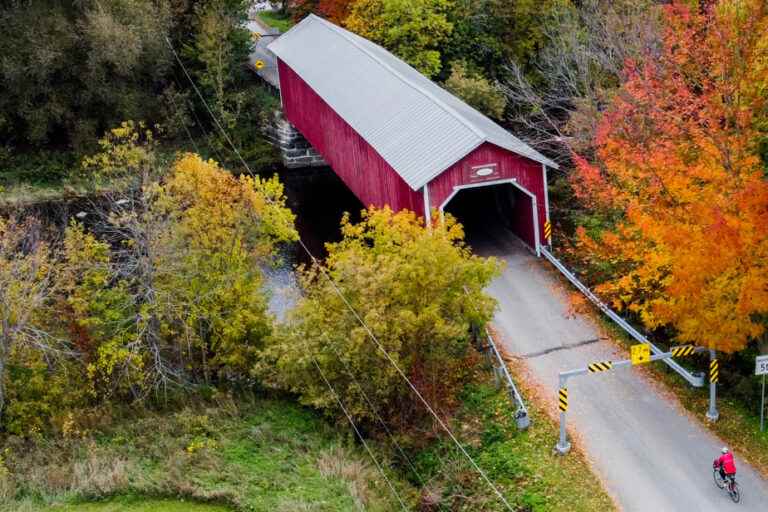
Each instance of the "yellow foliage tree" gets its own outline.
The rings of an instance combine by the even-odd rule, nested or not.
[[[306,295],[293,311],[286,328],[272,338],[258,372],[268,383],[298,394],[303,402],[335,413],[337,409],[333,397],[321,380],[313,363],[314,357],[329,380],[342,395],[351,414],[360,419],[373,420],[372,412],[361,393],[361,385],[383,416],[396,423],[408,424],[426,412],[337,292],[336,285],[390,354],[435,409],[447,413],[456,403],[457,393],[473,374],[475,353],[470,343],[470,328],[489,321],[496,302],[483,291],[499,270],[499,261],[473,256],[463,242],[463,229],[448,216],[444,225],[435,225],[431,231],[425,228],[421,219],[409,211],[394,213],[386,208],[366,210],[360,223],[352,223],[347,216],[342,221],[343,241],[328,245],[328,259],[300,272],[300,283]],[[326,271],[335,284],[325,278]]]

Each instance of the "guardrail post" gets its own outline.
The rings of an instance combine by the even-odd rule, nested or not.
[[[567,439],[566,426],[566,414],[568,407],[568,391],[566,386],[567,382],[567,377],[563,377],[562,373],[559,377],[558,400],[558,404],[560,412],[560,434],[559,441],[555,447],[558,454],[563,455],[567,454],[570,450],[571,446]]]
[[[710,367],[709,376],[710,386],[709,393],[710,397],[709,402],[709,409],[706,414],[706,417],[711,421],[717,421],[719,418],[719,412],[716,406],[716,400],[717,384],[719,380],[719,363],[717,359],[716,352],[714,349],[710,349]]]

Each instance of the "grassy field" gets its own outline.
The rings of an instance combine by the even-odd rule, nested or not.
[[[263,11],[258,14],[259,19],[271,27],[277,29],[282,33],[287,31],[295,24],[290,16],[291,15],[281,15],[280,13],[273,11]]]
[[[498,486],[515,510],[536,512],[561,511],[585,512],[614,510],[615,506],[577,446],[567,458],[556,455],[552,451],[557,439],[558,427],[544,411],[545,405],[534,389],[523,386],[533,424],[527,431],[517,430],[513,409],[505,392],[500,392],[490,385],[468,387],[463,398],[463,406],[456,417],[454,431],[459,433],[469,452],[492,481]],[[506,509],[449,442],[443,441],[421,452],[416,459],[416,466],[421,474],[431,482],[428,491],[441,497],[446,510],[479,511],[501,511]],[[525,383],[525,377],[519,368],[511,368],[518,382]]]
[[[115,421],[113,426],[69,439],[49,440],[32,445],[15,438],[6,440],[0,482],[0,510],[23,512],[65,510],[112,510],[127,503],[122,501],[91,504],[85,509],[83,503],[124,495],[175,498],[203,502],[256,512],[295,511],[352,511],[357,510],[388,511],[397,508],[385,490],[379,475],[359,449],[311,411],[285,401],[257,400],[246,403],[227,399],[217,406],[188,407],[178,412],[167,414],[144,413],[136,419]],[[134,497],[126,510],[166,512],[190,508],[189,504],[176,501],[144,501]],[[395,480],[406,496],[410,486]],[[222,508],[202,507],[202,511],[226,510]]]
[[[282,400],[257,399],[247,402],[226,398],[217,405],[198,406],[163,414],[143,412],[136,417],[99,419],[110,426],[79,430],[69,439],[50,439],[33,443],[10,437],[0,449],[0,511],[28,512],[85,511],[172,512],[184,510],[208,512],[239,510],[258,512],[340,511],[367,510],[381,512],[400,509],[365,452],[351,440],[348,428],[331,425],[310,410]],[[468,387],[452,425],[465,447],[517,510],[533,512],[611,510],[613,506],[578,449],[566,459],[552,454],[557,428],[535,401],[530,405],[534,424],[529,431],[519,433],[506,395],[487,384]],[[426,503],[439,504],[439,510],[483,511],[506,510],[498,499],[448,440],[433,436],[425,443],[417,436],[404,446],[417,472],[408,472],[405,462],[386,455],[395,452],[380,439],[370,442],[410,510],[421,510]]]
[[[53,506],[47,509],[48,512],[230,512],[230,508],[224,506],[199,503],[181,500],[159,499],[149,499],[131,496],[124,496],[99,502],[71,504],[67,505]]]

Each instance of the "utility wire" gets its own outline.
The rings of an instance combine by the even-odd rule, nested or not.
[[[223,164],[223,158],[219,151],[212,142],[207,130],[197,114],[195,106],[191,100],[185,96],[185,105],[188,106],[190,111],[195,119],[194,123],[201,131],[206,144],[219,160],[219,162]],[[173,79],[179,90],[182,90],[174,70]]]
[[[330,276],[325,268],[321,265],[302,240],[299,238],[298,242],[300,246],[307,254],[345,304],[355,318],[378,348],[384,355],[397,372],[405,381],[430,414],[432,415],[477,472],[508,510],[515,511],[501,492],[477,463],[461,444],[446,423],[434,410],[381,343],[371,329],[358,313]],[[219,122],[205,99],[202,95],[174,48],[169,38],[166,35],[166,40],[176,60],[179,64],[199,97],[205,105],[214,122],[227,140],[249,174],[253,176],[254,174],[228,135]]]
[[[333,395],[339,406],[344,413],[358,437],[362,443],[389,487],[391,491],[395,496],[399,502],[403,510],[407,512],[408,509],[401,497],[389,479],[364,438],[358,428],[350,414],[348,412],[334,388],[326,377],[313,354],[310,354],[313,362],[321,377]]]
[[[324,334],[328,344],[345,367],[346,371],[358,387],[365,401],[371,409],[374,415],[382,426],[396,447],[398,451],[405,460],[413,473],[421,485],[424,486],[424,480],[415,467],[412,461],[403,450],[391,431],[386,424],[366,392],[361,383],[354,374],[350,367],[342,357],[332,342],[328,338],[327,334]]]
[[[180,119],[180,121],[183,126],[188,138],[195,149],[196,153],[200,154],[199,148],[196,143],[193,139],[191,133],[188,128],[184,119]],[[174,93],[172,93],[169,95],[173,104],[177,117],[180,116],[181,111],[179,109],[174,97]]]

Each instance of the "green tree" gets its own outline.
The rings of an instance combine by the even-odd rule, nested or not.
[[[175,306],[167,322],[175,333],[168,336],[177,339],[179,348],[189,347],[196,350],[188,355],[192,364],[201,370],[205,379],[209,380],[212,370],[224,375],[246,375],[253,366],[266,338],[272,331],[272,319],[267,310],[267,300],[261,268],[275,258],[278,244],[297,240],[298,236],[293,226],[294,216],[284,205],[283,187],[276,178],[266,180],[248,177],[236,178],[213,162],[207,162],[190,153],[177,161],[172,175],[164,189],[164,205],[173,217],[173,248],[161,265],[175,269],[160,286],[164,294],[173,294]]]
[[[498,119],[503,119],[507,99],[497,85],[492,83],[481,75],[468,70],[465,62],[454,62],[451,67],[451,73],[444,85],[446,89],[462,99],[467,103],[485,114]]]
[[[441,68],[441,45],[448,40],[454,26],[448,19],[448,14],[453,6],[453,0],[357,0],[353,5],[350,14],[345,23],[350,30],[385,47],[429,78],[438,74]]]
[[[171,15],[167,2],[162,0],[117,0],[105,2],[71,0],[59,2],[10,2],[0,9],[0,19],[3,29],[0,39],[0,79],[3,83],[3,93],[0,97],[0,137],[15,146],[51,144],[57,146],[68,145],[79,149],[90,145],[99,133],[125,119],[144,119],[153,122],[162,121],[157,114],[163,111],[163,92],[167,87],[167,76],[171,68],[171,56],[165,40],[171,25]]]
[[[278,103],[270,93],[255,83],[252,74],[245,66],[253,43],[250,31],[246,28],[247,14],[250,3],[245,0],[204,0],[193,3],[191,19],[192,39],[184,39],[183,55],[217,120],[227,133],[239,152],[251,166],[258,168],[270,166],[279,161],[279,156],[275,148],[266,141],[261,132],[266,116],[278,107]],[[223,136],[215,122],[211,120],[207,107],[198,102],[195,107],[210,129],[208,141],[223,164],[236,168],[241,165],[233,154],[229,140]]]
[[[482,71],[483,75],[500,81],[508,75],[507,67],[511,62],[519,65],[529,73],[534,69],[533,62],[546,41],[545,32],[553,22],[553,14],[571,4],[569,0],[456,0],[447,17],[454,27],[451,36],[441,48],[444,62],[465,61]]]
[[[108,237],[112,245],[97,240],[77,225],[70,226],[66,238],[68,283],[65,301],[74,319],[81,352],[87,359],[91,386],[113,393],[140,397],[166,386],[183,386],[200,378],[235,378],[247,375],[264,338],[271,333],[272,319],[268,312],[261,267],[274,261],[279,244],[297,239],[293,214],[286,208],[282,185],[276,178],[238,177],[193,153],[180,156],[167,171],[152,146],[151,132],[138,130],[127,122],[99,142],[103,151],[85,160],[85,170],[99,176],[127,180],[128,191],[110,194],[106,206],[93,212],[95,231]]]
[[[319,377],[313,362],[313,357],[333,385],[344,397],[351,414],[358,419],[371,420],[373,413],[361,394],[361,385],[385,418],[404,425],[426,412],[392,366],[378,349],[326,277],[326,272],[397,363],[438,411],[447,412],[455,405],[456,395],[472,373],[475,353],[470,342],[470,327],[488,322],[495,307],[495,301],[484,293],[484,289],[499,271],[499,262],[474,256],[463,242],[463,228],[450,219],[427,230],[420,218],[408,211],[393,213],[388,209],[363,211],[362,221],[354,225],[346,215],[342,222],[343,241],[328,245],[328,259],[300,272],[300,283],[305,293],[283,330],[273,338],[257,371],[271,385],[297,393],[303,403],[331,411],[337,411],[333,396]]]

